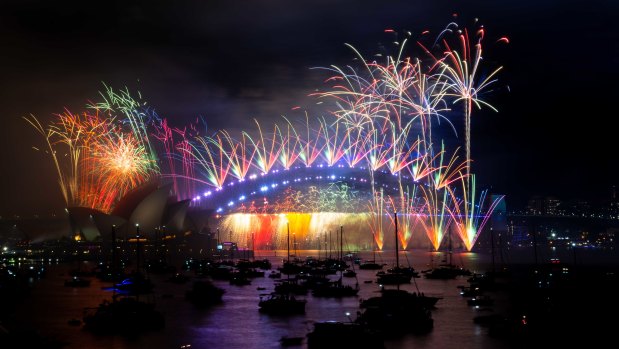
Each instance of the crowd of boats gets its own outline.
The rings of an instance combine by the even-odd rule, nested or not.
[[[304,337],[281,337],[282,346],[293,346],[305,341],[310,348],[356,345],[369,348],[382,348],[384,340],[401,337],[408,334],[422,335],[434,329],[433,311],[440,307],[442,297],[427,295],[417,285],[416,278],[467,280],[468,284],[458,286],[457,290],[468,305],[478,310],[480,315],[474,318],[475,323],[488,327],[491,334],[500,337],[510,337],[527,329],[529,322],[527,315],[504,315],[490,311],[495,304],[494,293],[502,287],[498,280],[505,276],[499,273],[474,274],[445,260],[443,264],[429,270],[417,271],[412,266],[388,265],[373,260],[361,260],[353,254],[346,257],[342,254],[335,257],[319,259],[314,257],[298,258],[293,254],[285,258],[280,265],[272,266],[270,260],[223,260],[187,259],[180,270],[166,266],[160,261],[147,261],[142,264],[141,272],[123,273],[126,268],[100,264],[91,270],[76,268],[68,273],[64,286],[68,288],[91,287],[93,278],[100,278],[99,284],[109,284],[112,299],[104,299],[98,306],[84,309],[82,318],[69,320],[69,325],[82,326],[85,330],[100,334],[137,335],[144,332],[163,330],[167,319],[157,309],[153,292],[156,286],[148,276],[156,273],[161,275],[156,279],[182,287],[190,286],[184,294],[186,301],[199,308],[207,308],[223,303],[225,292],[233,292],[238,287],[249,287],[256,278],[265,278],[259,284],[259,291],[273,290],[256,294],[256,310],[268,316],[293,316],[306,313],[306,308],[312,306],[311,299],[322,297],[334,298],[359,297],[358,308],[355,315],[347,314],[348,321],[316,321],[312,330]],[[27,267],[19,270],[2,265],[0,269],[3,287],[11,280],[24,280],[24,276],[41,278],[45,273],[45,268]],[[362,287],[376,288],[379,292],[365,299],[358,296]],[[552,273],[565,272],[562,265],[553,265]],[[356,275],[363,269],[363,284],[370,283],[366,286],[360,285]],[[230,283],[230,288],[220,288],[222,282]],[[539,278],[549,278],[548,273],[539,273]],[[272,280],[272,288],[266,285],[265,280]],[[375,276],[368,280],[368,272]],[[8,288],[2,287],[0,291],[7,292]]]
[[[434,328],[433,311],[441,306],[442,297],[427,295],[417,286],[416,278],[467,280],[467,285],[459,285],[457,290],[466,304],[479,312],[472,321],[487,328],[491,336],[516,340],[534,332],[530,328],[542,328],[543,319],[557,319],[555,315],[564,310],[553,304],[566,301],[561,294],[572,288],[579,289],[571,268],[557,261],[524,272],[525,277],[515,292],[504,280],[518,280],[505,271],[476,274],[453,264],[450,253],[441,265],[417,272],[412,266],[400,266],[397,248],[393,267],[375,260],[375,256],[370,260],[362,260],[352,253],[345,255],[343,249],[335,256],[297,258],[289,252],[279,265],[273,267],[268,259],[213,260],[205,259],[186,259],[179,271],[162,260],[136,261],[133,267],[122,264],[118,256],[113,257],[110,264],[100,263],[93,269],[74,268],[68,274],[63,286],[70,288],[91,287],[93,278],[100,279],[111,293],[111,298],[102,300],[98,306],[84,309],[82,318],[69,320],[69,324],[99,334],[137,335],[144,332],[162,330],[167,320],[158,309],[152,294],[156,286],[148,276],[154,274],[166,275],[156,278],[181,287],[191,285],[184,293],[186,301],[199,308],[208,308],[225,302],[225,292],[233,292],[238,287],[249,287],[256,278],[272,279],[272,288],[261,281],[257,290],[266,292],[256,294],[256,310],[268,316],[294,316],[305,313],[313,298],[332,298],[359,297],[358,308],[354,316],[346,313],[348,321],[316,321],[312,330],[303,337],[281,337],[282,346],[294,346],[306,341],[309,348],[328,348],[357,345],[366,348],[382,348],[385,340],[410,334],[421,335],[431,332]],[[26,296],[33,280],[45,276],[47,268],[37,264],[17,266],[0,263],[0,300],[14,300]],[[510,293],[511,303],[517,303],[509,313],[494,312],[497,292]],[[0,343],[9,343],[16,338],[23,342],[23,336],[15,329],[4,327],[0,318]],[[362,287],[378,288],[378,293],[365,299],[358,296]],[[60,347],[60,343],[48,342],[31,334],[30,339],[46,343],[45,347]],[[617,284],[616,274],[606,273],[602,277],[613,285]],[[363,269],[363,284],[372,284],[367,286],[360,285],[357,275]],[[223,281],[232,286],[225,289],[220,287]],[[0,302],[3,312],[9,302]],[[368,280],[368,272],[375,276]]]
[[[442,297],[425,295],[416,282],[417,278],[446,280],[466,277],[469,285],[459,285],[459,291],[469,306],[482,311],[491,309],[496,301],[488,293],[497,290],[501,273],[473,274],[464,268],[454,265],[450,253],[443,263],[428,270],[418,271],[411,266],[400,266],[397,242],[396,241],[395,264],[391,267],[376,261],[375,254],[371,260],[362,260],[354,253],[345,254],[342,246],[336,256],[298,258],[288,252],[281,265],[274,267],[268,259],[236,260],[186,259],[180,271],[160,259],[141,261],[138,243],[135,264],[129,269],[117,255],[113,255],[109,264],[99,263],[94,269],[86,270],[79,267],[70,272],[63,286],[70,288],[90,287],[92,277],[110,285],[111,299],[104,299],[98,306],[84,309],[82,319],[70,319],[69,325],[83,325],[83,329],[99,334],[137,335],[144,332],[163,330],[166,320],[156,306],[154,297],[149,297],[156,286],[148,276],[153,274],[167,275],[167,282],[178,285],[192,284],[185,294],[185,299],[198,308],[212,307],[223,302],[226,290],[218,286],[222,281],[236,287],[247,287],[256,278],[267,278],[273,281],[271,292],[257,294],[257,311],[270,316],[293,316],[305,313],[308,306],[307,296],[331,298],[359,297],[360,286],[356,271],[364,270],[365,283],[378,285],[378,293],[366,299],[360,298],[354,320],[347,312],[348,321],[315,321],[313,330],[303,337],[281,337],[281,345],[296,345],[306,340],[309,348],[331,348],[345,346],[359,346],[365,348],[382,348],[386,339],[397,338],[408,334],[421,335],[431,332],[434,328],[433,311],[439,307]],[[527,317],[507,317],[491,312],[475,318],[474,322],[489,327],[494,334],[518,333],[528,326]],[[0,264],[0,292],[7,293],[7,285],[14,285],[13,290],[20,290],[17,275],[40,276],[46,271],[32,267],[18,270]],[[258,291],[264,291],[268,288],[261,281]],[[368,272],[375,272],[375,278],[367,279]],[[402,286],[413,283],[413,287]],[[131,273],[124,272],[133,269]]]
[[[72,288],[90,287],[92,278],[97,277],[103,282],[110,283],[111,299],[104,299],[98,306],[84,309],[83,318],[69,320],[70,325],[83,325],[84,329],[99,334],[137,335],[149,331],[158,331],[164,328],[166,320],[162,313],[158,311],[153,297],[148,297],[155,287],[148,274],[169,274],[167,282],[183,285],[194,279],[192,286],[185,294],[186,300],[197,307],[210,307],[222,302],[225,290],[215,285],[213,280],[226,281],[231,285],[243,287],[251,284],[254,278],[267,277],[273,281],[273,292],[259,294],[256,306],[261,313],[277,316],[305,314],[307,301],[304,296],[311,292],[313,297],[341,298],[358,296],[360,288],[356,269],[376,271],[375,280],[366,280],[365,283],[375,283],[380,286],[378,295],[365,299],[359,299],[359,306],[355,320],[348,315],[348,322],[335,321],[317,322],[312,332],[307,334],[308,347],[332,347],[340,342],[349,345],[356,343],[367,348],[382,347],[384,339],[410,334],[423,334],[432,331],[434,324],[432,313],[441,297],[427,296],[419,290],[414,280],[422,274],[429,279],[452,279],[458,276],[471,274],[466,270],[455,266],[450,262],[420,273],[410,266],[406,267],[400,266],[397,247],[395,252],[396,264],[390,268],[374,259],[362,261],[354,254],[345,255],[342,246],[335,257],[331,256],[322,259],[310,257],[302,259],[290,254],[290,250],[280,266],[274,269],[269,260],[230,260],[186,259],[180,272],[160,259],[140,261],[139,243],[136,247],[137,260],[131,273],[125,273],[126,267],[119,256],[113,254],[109,264],[101,263],[91,270],[85,270],[79,267],[70,272],[63,285]],[[282,345],[295,344],[300,338],[282,337]],[[414,282],[417,292],[409,292],[399,286]],[[462,292],[472,292],[463,287]]]
[[[329,321],[316,323],[313,331],[306,336],[309,347],[330,347],[341,338],[351,344],[358,340],[365,347],[382,347],[383,339],[400,336],[408,333],[419,334],[428,333],[434,326],[432,312],[442,297],[427,296],[422,292],[410,292],[400,288],[400,284],[409,283],[421,275],[411,267],[398,267],[386,268],[385,264],[356,259],[332,258],[318,259],[311,257],[303,259],[292,257],[287,259],[278,268],[273,268],[268,260],[255,260],[221,261],[188,259],[184,264],[184,272],[171,272],[166,282],[183,285],[194,279],[191,287],[185,294],[186,299],[197,307],[208,307],[221,303],[226,291],[214,284],[213,280],[228,281],[231,285],[242,286],[251,285],[253,278],[268,278],[273,280],[273,292],[259,294],[257,301],[257,310],[267,315],[282,316],[305,314],[307,303],[305,296],[310,293],[315,297],[341,298],[358,296],[360,286],[355,271],[365,265],[376,264],[371,268],[377,271],[375,280],[369,281],[381,286],[378,295],[365,299],[359,299],[359,308],[355,318],[347,322]],[[110,334],[133,335],[148,331],[158,331],[165,327],[165,317],[157,310],[152,298],[147,297],[156,287],[145,274],[136,272],[126,275],[114,271],[115,280],[108,289],[113,292],[111,300],[104,300],[96,307],[84,309],[82,320],[71,320],[76,325],[82,323],[85,329],[98,334]],[[90,278],[98,277],[102,280],[109,280],[108,267],[102,264],[90,272],[73,270],[65,282],[65,287],[90,287]],[[282,345],[292,345],[296,339],[282,338]],[[332,336],[333,332],[338,334],[336,341]],[[432,269],[424,274],[431,275]]]
[[[312,332],[307,334],[308,347],[334,347],[341,341],[348,344],[357,343],[367,348],[382,348],[384,339],[397,337],[409,334],[424,334],[432,331],[434,324],[432,312],[442,297],[428,296],[420,291],[415,281],[422,274],[429,279],[452,279],[462,275],[471,275],[467,270],[445,263],[436,268],[418,272],[412,266],[404,267],[399,265],[398,253],[396,248],[396,264],[390,268],[374,259],[362,261],[353,254],[345,256],[342,248],[336,257],[315,258],[309,257],[302,259],[289,253],[280,266],[273,268],[269,260],[227,260],[189,259],[184,262],[184,271],[193,274],[195,279],[192,288],[186,292],[186,299],[198,307],[208,307],[221,303],[225,290],[215,285],[212,280],[227,281],[232,285],[241,286],[251,285],[253,279],[267,277],[273,280],[273,292],[260,294],[257,303],[258,310],[265,314],[277,316],[304,314],[308,303],[304,296],[311,292],[312,296],[334,298],[357,297],[360,289],[356,270],[376,270],[376,279],[364,281],[381,286],[378,295],[365,299],[359,299],[359,307],[355,320],[348,315],[348,322],[335,321],[317,322]],[[145,273],[136,271],[130,275],[125,275],[116,268],[101,264],[92,273],[104,280],[114,280],[112,299],[103,301],[98,307],[85,309],[83,319],[84,328],[96,333],[130,334],[161,330],[165,325],[165,318],[156,309],[155,304],[139,297],[151,293],[154,286]],[[64,284],[68,287],[89,287],[89,282],[86,274],[75,272]],[[167,281],[176,284],[186,284],[191,278],[182,272],[171,273]],[[144,269],[159,272],[171,272],[158,261],[144,263]],[[294,337],[282,337],[282,345],[293,345],[301,339]],[[406,291],[400,285],[415,283],[416,292]],[[266,290],[264,286],[257,290]]]

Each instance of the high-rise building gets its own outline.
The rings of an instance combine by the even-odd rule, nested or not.
[[[617,193],[616,186],[613,185],[612,188],[610,206],[610,215],[614,218],[619,218],[619,201],[617,198]]]
[[[554,197],[546,197],[544,201],[544,207],[543,214],[546,215],[557,215],[561,214],[560,205],[561,207],[561,201],[558,199]]]
[[[558,215],[563,214],[561,207],[561,201],[554,197],[547,197],[535,196],[529,200],[527,207],[527,213],[531,215]]]

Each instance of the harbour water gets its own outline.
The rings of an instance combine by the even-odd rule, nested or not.
[[[355,318],[359,307],[359,300],[377,295],[380,286],[375,283],[375,270],[357,270],[357,278],[344,278],[344,283],[351,284],[359,283],[360,289],[359,296],[339,299],[327,298],[314,298],[310,293],[305,297],[308,301],[305,315],[280,317],[261,314],[258,310],[259,295],[273,291],[273,279],[265,277],[253,279],[250,286],[232,286],[226,281],[213,281],[216,285],[225,289],[223,303],[204,310],[198,309],[184,299],[184,294],[191,286],[191,282],[181,285],[166,282],[168,275],[150,275],[156,286],[153,294],[141,297],[153,300],[165,315],[166,325],[163,331],[143,334],[130,338],[122,336],[98,336],[84,330],[80,326],[70,325],[69,320],[82,318],[84,308],[95,307],[104,299],[111,299],[111,291],[103,289],[111,285],[93,278],[91,286],[84,288],[71,288],[63,286],[69,271],[77,265],[62,263],[49,266],[46,277],[35,283],[32,293],[17,309],[15,321],[24,327],[34,328],[45,336],[58,339],[66,344],[66,348],[118,349],[145,348],[151,349],[170,348],[281,348],[280,337],[303,337],[312,330],[314,322],[331,320],[345,322]],[[466,277],[460,277],[454,280],[430,280],[423,278],[414,279],[415,283],[400,286],[404,289],[442,297],[433,313],[434,329],[427,335],[411,335],[385,342],[385,348],[443,348],[456,346],[460,349],[473,348],[500,348],[508,346],[506,342],[488,336],[487,329],[472,322],[475,316],[488,314],[488,310],[471,308],[459,294],[458,285],[466,285]],[[443,261],[445,255],[423,251],[400,252],[400,266],[412,265],[416,270],[423,270]],[[490,256],[486,254],[470,253],[454,253],[453,262],[475,272],[486,271],[490,266]],[[275,268],[281,264],[285,251],[259,251],[256,258],[268,258]],[[392,265],[395,258],[390,251],[376,254],[376,262]],[[319,251],[299,251],[299,257],[317,256]],[[360,259],[372,259],[372,252],[359,253]],[[92,263],[84,262],[83,268],[93,267]],[[496,306],[502,306],[500,297]],[[298,348],[307,348],[305,342]],[[332,274],[331,279],[339,277]]]

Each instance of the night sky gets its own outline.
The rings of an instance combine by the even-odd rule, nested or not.
[[[32,114],[45,121],[65,107],[79,113],[89,99],[97,99],[102,81],[117,88],[125,86],[141,93],[157,112],[179,126],[202,115],[210,128],[243,128],[251,119],[276,120],[281,114],[293,117],[302,112],[290,110],[298,105],[310,111],[318,111],[307,95],[317,88],[325,88],[323,74],[309,68],[352,64],[353,53],[343,45],[350,42],[368,57],[393,40],[383,29],[418,32],[428,29],[436,36],[451,20],[470,27],[476,17],[488,32],[484,57],[491,66],[504,65],[496,91],[489,99],[499,110],[498,115],[488,110],[473,113],[472,150],[479,181],[493,192],[507,194],[507,204],[515,209],[533,195],[553,195],[562,199],[579,198],[598,200],[609,198],[611,185],[619,183],[618,129],[615,105],[618,97],[619,55],[618,2],[606,0],[568,1],[564,0],[434,1],[330,1],[324,0],[302,1],[261,0],[245,1],[66,1],[6,0],[0,7],[0,114],[2,118],[0,189],[0,216],[58,213],[64,205],[51,160],[30,148],[42,142],[33,129],[20,118]],[[509,46],[493,44],[501,36],[510,37]]]

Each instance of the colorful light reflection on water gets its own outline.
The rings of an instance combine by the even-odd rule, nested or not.
[[[287,212],[289,213],[270,214],[238,213],[222,216],[217,224],[222,240],[230,240],[238,243],[240,248],[271,249],[287,249],[288,230],[290,232],[290,249],[329,249],[334,250],[339,248],[339,232],[343,229],[343,245],[345,250],[368,250],[388,248],[393,248],[394,241],[393,237],[394,227],[393,220],[386,217],[379,222],[382,226],[380,235],[374,234],[370,228],[370,222],[373,218],[371,214],[365,213],[322,212],[310,213]],[[427,238],[423,229],[423,224],[416,224],[416,222],[429,219],[427,215],[411,214],[407,218],[411,223],[405,232],[398,231],[400,248],[418,247],[425,248],[430,246],[430,242]]]

